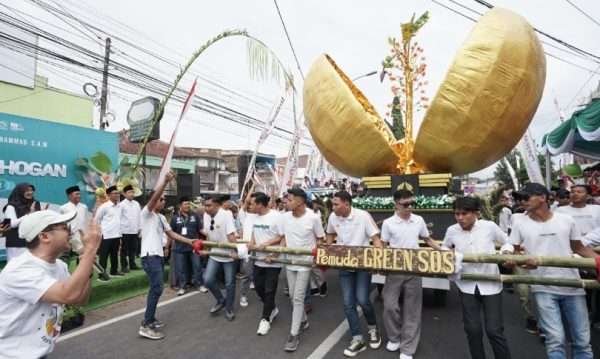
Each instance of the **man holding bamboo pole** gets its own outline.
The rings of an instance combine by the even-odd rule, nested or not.
[[[526,206],[527,213],[514,222],[510,239],[513,244],[523,249],[526,254],[542,256],[562,256],[569,257],[576,253],[584,257],[597,257],[593,250],[584,246],[581,241],[581,236],[573,218],[561,213],[554,213],[550,210],[548,202],[549,192],[543,185],[536,183],[528,183],[519,191],[520,195],[527,199]],[[538,309],[539,324],[546,337],[545,342],[547,355],[550,359],[567,358],[565,330],[569,330],[571,341],[571,351],[574,358],[579,359],[593,359],[592,349],[590,343],[590,328],[584,290],[556,286],[532,285],[531,287]],[[537,267],[536,260],[531,260],[526,264],[532,273],[541,276],[580,279],[579,271],[575,268]],[[564,317],[567,323],[562,323]]]
[[[308,198],[306,192],[299,188],[293,188],[288,190],[288,207],[290,210],[283,215],[283,229],[285,236],[283,245],[292,248],[301,248],[310,250],[316,247],[317,242],[322,242],[325,236],[320,217],[311,210],[306,209],[306,203]],[[300,331],[305,331],[309,326],[305,309],[305,298],[311,275],[311,268],[304,266],[286,265],[286,274],[288,282],[290,297],[293,307],[290,334],[284,348],[285,351],[291,352],[296,351],[299,344],[299,337]],[[291,255],[300,260],[311,260],[310,256]]]
[[[400,351],[400,359],[412,359],[419,343],[421,328],[422,294],[422,278],[418,276],[388,273],[383,291],[384,311],[384,323],[389,340],[386,346],[387,351]],[[383,222],[381,236],[381,240],[393,248],[419,249],[419,239],[423,240],[431,247],[438,250],[442,249],[430,238],[428,229],[424,220],[421,216],[411,213],[415,203],[413,192],[406,190],[397,190],[393,196],[396,210],[394,215]]]
[[[493,350],[495,359],[510,359],[511,355],[504,332],[502,306],[502,292],[503,286],[501,282],[492,282],[461,280],[457,280],[456,284],[459,289],[463,313],[464,329],[467,335],[470,352],[473,359],[485,359],[485,352],[483,344],[483,326]],[[442,246],[446,248],[452,248],[461,253],[496,253],[496,243],[501,244],[501,253],[511,253],[514,249],[508,242],[508,237],[493,221],[479,220],[481,205],[480,200],[475,197],[459,197],[454,203],[454,213],[457,224],[450,226],[447,230]],[[489,263],[463,263],[462,273],[488,274],[499,275],[498,265]],[[482,310],[484,321],[482,325],[481,314]]]
[[[275,304],[275,298],[278,284],[278,280],[282,265],[278,263],[271,262],[272,254],[258,253],[254,266],[254,279],[255,289],[260,298],[263,303],[263,308],[261,318],[257,332],[258,335],[265,335],[269,332],[271,324],[277,315],[279,311]],[[248,248],[251,250],[263,250],[268,246],[279,246],[283,238],[282,216],[278,211],[269,208],[270,198],[265,193],[257,192],[251,198],[253,208],[256,214],[253,223],[251,240]]]
[[[356,308],[357,304],[361,306],[368,325],[369,345],[372,349],[378,349],[381,344],[381,338],[377,326],[375,311],[369,297],[370,291],[371,273],[363,270],[347,270],[339,269],[339,277],[343,299],[345,315],[349,325],[352,337],[351,343],[344,351],[344,356],[353,357],[366,349],[366,344],[362,337],[358,313]],[[333,213],[330,215],[326,231],[327,243],[332,245],[337,236],[337,244],[348,246],[370,246],[370,239],[376,247],[383,247],[379,234],[379,229],[369,213],[363,210],[352,207],[352,196],[347,192],[342,190],[334,194],[333,201]]]

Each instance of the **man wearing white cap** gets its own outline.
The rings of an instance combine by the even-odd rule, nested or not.
[[[0,351],[2,358],[38,358],[46,356],[53,350],[56,339],[60,333],[64,304],[85,304],[89,297],[93,263],[101,241],[100,230],[96,224],[90,224],[83,237],[84,247],[81,252],[79,264],[71,276],[66,264],[58,258],[64,252],[70,250],[69,238],[71,233],[68,223],[76,217],[75,211],[62,215],[48,209],[27,215],[22,219],[19,229],[19,237],[25,239],[28,250],[7,264],[0,274]]]

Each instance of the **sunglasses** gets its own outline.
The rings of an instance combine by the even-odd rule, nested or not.
[[[210,231],[213,231],[214,230],[214,226],[215,222],[214,219],[211,219],[210,227]]]
[[[411,202],[400,203],[396,203],[400,206],[404,208],[415,207],[413,206],[417,203],[415,201],[411,201]]]

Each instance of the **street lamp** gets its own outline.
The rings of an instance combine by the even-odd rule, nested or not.
[[[372,76],[377,74],[379,72],[375,71],[373,71],[359,76],[352,79],[353,82],[359,79]]]

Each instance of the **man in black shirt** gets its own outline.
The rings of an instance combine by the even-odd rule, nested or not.
[[[192,248],[188,245],[175,241],[173,250],[175,265],[176,276],[179,289],[177,293],[179,295],[185,294],[185,287],[190,282],[197,287],[201,289],[203,286],[203,258],[193,253]],[[188,197],[181,197],[179,203],[179,211],[172,218],[170,223],[172,230],[181,235],[190,239],[199,238],[202,226],[202,219],[195,214],[191,209],[190,200]],[[191,282],[190,279],[190,271],[191,273]]]

